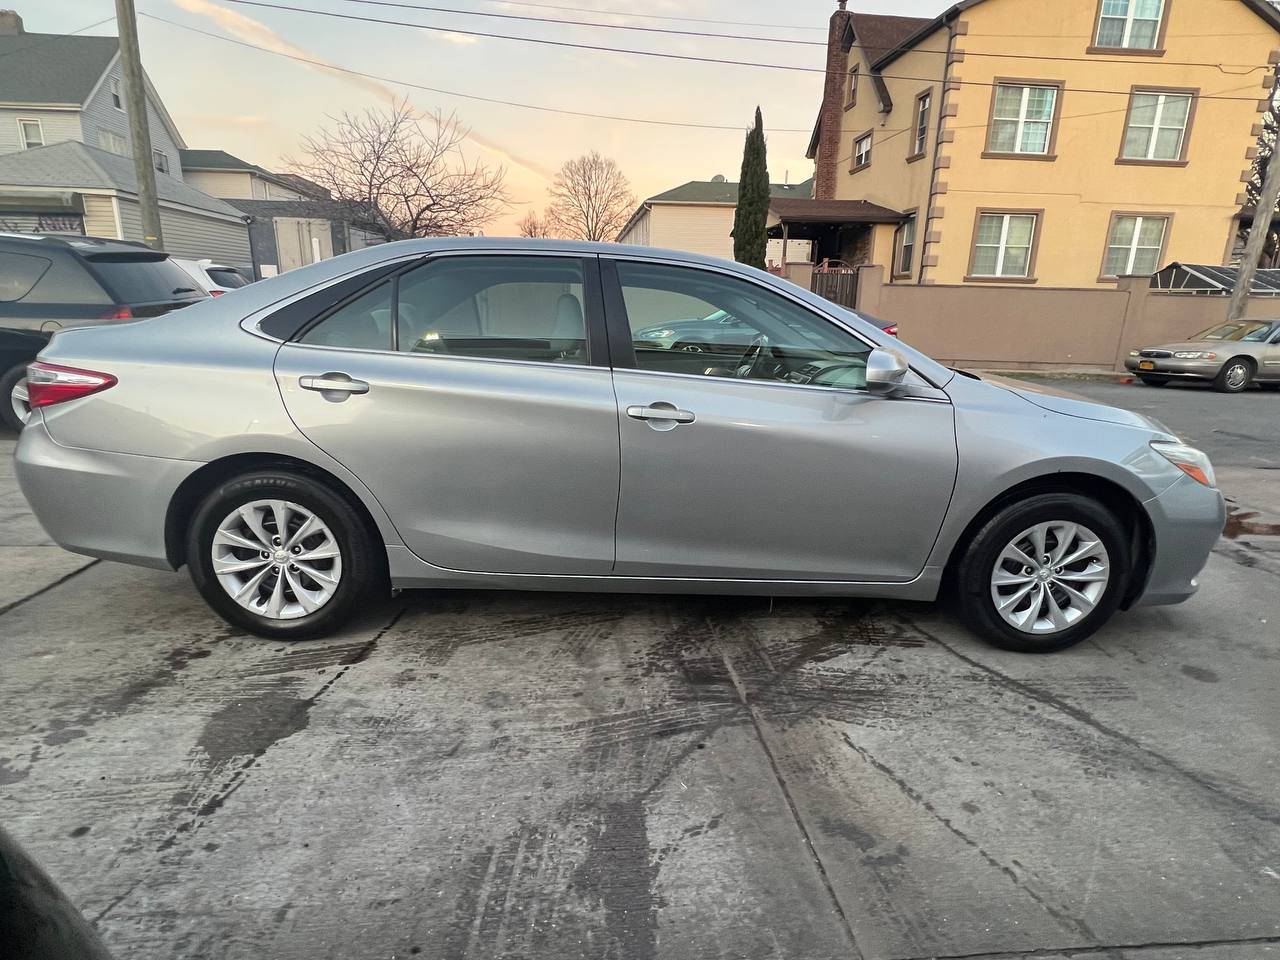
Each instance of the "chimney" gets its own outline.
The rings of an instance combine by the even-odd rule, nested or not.
[[[830,18],[827,44],[825,85],[820,114],[821,131],[814,156],[815,170],[814,199],[834,199],[836,191],[845,77],[848,69],[849,50],[843,45],[850,14],[845,8],[847,0],[838,0],[838,8]]]
[[[0,10],[0,35],[20,35],[25,33],[23,21],[21,17],[16,11],[10,10]]]

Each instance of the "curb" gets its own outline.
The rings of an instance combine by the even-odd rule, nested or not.
[[[1032,381],[1073,381],[1130,384],[1135,383],[1135,376],[1126,372],[1081,371],[1062,370],[1058,371],[982,369],[973,371],[981,375],[986,374],[1012,379]]]

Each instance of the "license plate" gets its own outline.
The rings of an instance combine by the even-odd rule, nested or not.
[[[1155,370],[1155,363],[1151,361],[1144,360],[1139,362],[1139,369],[1144,370]]]

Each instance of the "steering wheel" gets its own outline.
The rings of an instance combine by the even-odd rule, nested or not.
[[[769,337],[762,333],[754,338],[738,364],[735,375],[739,379],[763,379],[762,375],[765,371],[765,364],[772,358]]]

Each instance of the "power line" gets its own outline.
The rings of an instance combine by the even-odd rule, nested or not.
[[[637,13],[632,11],[531,2],[527,0],[484,0],[484,2],[500,3],[504,5],[572,11],[639,19],[715,24],[729,26],[746,26],[826,32],[828,27],[818,27],[797,25],[690,17]]]
[[[55,42],[62,37],[76,35],[114,21],[117,18],[113,15],[96,22],[69,32],[65,34],[50,35],[41,40],[36,41],[1,54],[0,58],[26,52]]]
[[[419,83],[367,73],[327,62],[286,53],[215,33],[145,12],[139,12],[140,16],[213,39],[283,58],[337,72],[386,83],[464,99],[562,115],[630,123],[735,132],[742,133],[746,128],[746,124],[710,124],[593,113],[499,99],[428,86]],[[811,133],[810,128],[770,128],[773,133]]]
[[[436,32],[540,44],[561,47],[721,65],[730,65],[810,73],[827,73],[825,68],[769,63],[723,58],[712,58],[658,51],[651,51],[586,44],[540,38],[516,36],[458,29],[454,28],[329,11],[315,10],[281,4],[266,3],[261,0],[226,0],[239,5],[383,25],[406,27]],[[1112,95],[1129,97],[1132,91],[1085,88],[1063,88],[1067,92]],[[880,74],[884,79],[938,82],[940,78],[900,75]],[[950,83],[991,88],[1000,85],[993,81],[948,80]],[[1199,99],[1224,99],[1242,101],[1250,101],[1258,99],[1242,97],[1227,98],[1201,95]]]

